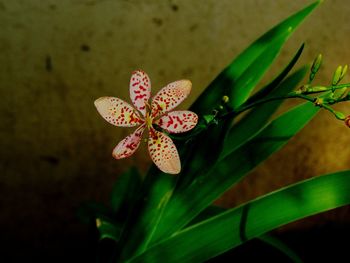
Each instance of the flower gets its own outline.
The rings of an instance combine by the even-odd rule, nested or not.
[[[148,149],[151,159],[160,170],[166,173],[173,174],[178,174],[181,169],[180,159],[175,145],[169,136],[155,129],[153,123],[169,133],[180,133],[188,131],[195,127],[199,117],[193,112],[186,110],[171,111],[176,107],[187,97],[190,92],[192,84],[189,80],[179,80],[171,83],[161,89],[152,99],[151,104],[148,103],[151,95],[151,83],[147,74],[141,70],[137,70],[132,73],[130,84],[130,97],[135,108],[126,102],[116,97],[102,97],[98,99],[94,103],[98,111],[104,119],[115,126],[124,127],[130,127],[139,126],[134,132],[122,140],[114,149],[112,154],[114,158],[119,159],[128,157],[136,151],[140,144],[144,130],[148,128]]]

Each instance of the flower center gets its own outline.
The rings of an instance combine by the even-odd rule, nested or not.
[[[145,121],[148,129],[150,129],[152,126],[153,119],[149,111],[148,113],[147,111],[146,115],[146,119]]]

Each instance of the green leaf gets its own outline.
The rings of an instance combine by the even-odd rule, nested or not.
[[[176,186],[183,186],[190,182],[196,174],[200,174],[204,170],[208,170],[214,166],[220,155],[223,146],[223,142],[230,123],[229,121],[223,121],[217,124],[213,123],[209,125],[209,127],[196,138],[190,141],[190,149],[193,151],[183,151],[184,147],[180,147],[179,150],[183,167],[181,173],[175,177],[162,173],[154,166],[151,170],[150,175],[146,177],[147,182],[143,187],[144,190],[142,198],[139,202],[132,215],[132,219],[127,222],[127,229],[123,234],[124,246],[121,257],[123,259],[127,259],[131,254],[141,253],[149,244],[153,242],[157,227],[163,214],[164,209],[171,197]],[[202,140],[207,141],[207,143],[203,145]],[[209,158],[207,154],[209,150],[211,154]],[[181,142],[186,145],[188,142]]]
[[[265,243],[266,243],[275,248],[288,257],[294,262],[297,263],[302,263],[302,261],[299,257],[294,251],[281,241],[279,239],[268,234],[263,235],[256,238],[260,240]],[[216,216],[223,213],[227,211],[228,209],[213,205],[212,205],[208,207],[190,222],[186,228],[193,225],[201,222]]]
[[[282,36],[271,42],[269,47],[259,56],[253,62],[236,81],[233,88],[227,90],[225,94],[229,96],[230,100],[228,104],[234,109],[236,109],[240,106],[249,98],[250,94],[273,62],[279,53],[283,45],[287,38],[286,36]]]
[[[115,241],[119,241],[120,236],[122,228],[120,224],[114,222],[114,223],[105,218],[97,218],[96,221],[96,226],[98,230],[99,234],[99,239],[101,240],[106,238],[111,239]]]
[[[156,167],[152,166],[149,173],[144,182],[141,191],[135,194],[138,198],[127,221],[119,243],[123,245],[120,257],[121,261],[122,261],[128,258],[132,255],[142,252],[148,244],[154,233],[154,229],[161,217],[165,207],[172,194],[173,190],[175,186],[177,177],[160,172]]]
[[[266,68],[262,68],[259,70],[257,63],[263,63],[265,67],[269,66],[268,60],[266,62],[264,53],[269,54],[270,59],[274,57],[273,53],[278,51],[281,48],[275,45],[277,44],[281,46],[286,39],[292,34],[295,29],[313,10],[321,1],[317,1],[291,16],[282,22],[260,37],[238,56],[232,62],[225,70],[220,73],[203,93],[199,97],[191,107],[190,109],[200,115],[206,114],[210,114],[212,109],[216,108],[221,102],[222,97],[225,95],[230,95],[238,94],[238,98],[230,98],[232,105],[236,107],[239,104],[245,99],[250,92],[250,82],[251,76],[244,72],[252,71],[255,67],[257,78],[263,72],[265,72]],[[248,83],[248,86],[240,87],[237,86],[237,80],[241,83]],[[261,60],[256,60],[260,56]],[[256,78],[252,81],[256,82]]]
[[[140,189],[142,181],[141,182],[141,177],[138,171],[134,166],[118,177],[118,178],[113,188],[110,200],[112,211],[117,214],[125,217],[128,213],[130,207],[135,200],[135,193]]]
[[[210,205],[212,206],[209,206],[205,209],[192,220],[187,226],[190,226],[200,222],[208,219],[212,217],[227,211],[228,210],[224,208],[219,206],[214,205]]]
[[[210,124],[208,128],[200,134],[190,142],[190,150],[186,152],[186,155],[182,154],[184,162],[184,166],[179,177],[177,184],[177,188],[181,188],[186,187],[199,175],[207,173],[217,162],[224,146],[224,142],[228,131],[231,124],[231,120],[227,119],[219,122]]]
[[[222,158],[226,157],[229,154],[245,143],[259,132],[266,124],[272,115],[283,102],[283,100],[275,100],[258,106],[253,109],[248,113],[238,122],[232,127],[227,136],[222,153],[221,154]],[[292,74],[283,81],[276,89],[271,92],[269,96],[274,97],[282,96],[293,90],[299,83],[304,77],[307,71],[307,67],[303,67]]]
[[[128,261],[131,263],[144,262],[158,262],[160,259],[168,263],[177,262],[202,262],[239,245],[248,240],[261,235],[276,228],[289,223],[309,216],[345,205],[350,204],[350,171],[345,171],[312,178],[268,194],[241,206],[230,210],[224,213],[183,230],[150,248],[142,254]]]
[[[121,242],[123,245],[121,258],[122,260],[141,252],[157,238],[157,227],[159,222],[162,222],[162,218],[167,202],[170,198],[179,177],[175,179],[165,174],[160,173],[157,169],[153,167],[148,174],[139,196],[137,205],[134,207],[132,215],[127,222],[126,228],[122,235]],[[224,70],[194,104],[191,109],[200,115],[212,114],[212,109],[217,107],[220,104],[222,96],[226,94],[225,88],[226,86],[230,89],[241,75],[251,67],[256,69],[256,65],[252,66],[255,60],[264,53],[273,57],[277,49],[272,45],[282,42],[285,35],[290,35],[294,28],[316,7],[318,3],[314,3],[271,30],[255,42],[235,60],[229,67]],[[191,148],[191,144],[188,144],[177,149],[184,154],[180,156],[182,161],[189,155],[186,149]],[[186,178],[180,185],[186,185],[188,182]],[[265,69],[257,69],[260,73],[265,71]],[[210,137],[204,140],[210,140]],[[243,78],[240,82],[244,82]],[[271,47],[271,50],[266,50]]]
[[[265,97],[269,95],[271,91],[275,90],[288,74],[290,71],[294,66],[298,60],[301,55],[304,48],[304,44],[303,43],[291,60],[281,72],[268,84],[262,88],[253,95],[247,100],[247,104],[249,104]]]
[[[222,149],[222,143],[227,131],[227,129],[230,124],[230,120],[220,123],[217,125],[211,125],[208,130],[202,133],[195,141],[191,141],[191,151],[187,153],[190,157],[187,158],[186,163],[177,183],[177,188],[180,189],[187,187],[193,180],[197,176],[204,173],[212,168],[212,166],[218,161],[218,154],[220,154]],[[243,127],[246,125],[247,129],[251,125],[254,130],[259,124],[261,129],[270,116],[282,102],[280,101],[273,101],[257,108],[256,116],[250,115],[246,118],[244,124],[240,126]],[[306,69],[304,68],[291,75],[270,95],[275,96],[283,95],[295,87],[305,74]],[[247,136],[245,140],[241,140],[242,144],[258,132],[259,128],[249,133],[245,129],[240,135]],[[256,121],[255,117],[258,118],[265,119],[265,121],[261,120]],[[234,132],[228,139],[232,138],[232,136],[238,135]],[[156,235],[151,238],[151,241],[158,237]],[[231,147],[230,152],[234,150]],[[206,154],[210,151],[210,155]],[[225,142],[224,147],[227,147]],[[204,140],[207,143],[203,143]],[[285,74],[284,72],[280,74]]]
[[[296,107],[274,120],[270,124],[260,131],[258,135],[219,162],[211,171],[204,176],[196,178],[190,186],[184,189],[180,189],[174,193],[172,198],[166,208],[153,239],[155,243],[166,237],[171,235],[185,226],[196,216],[245,175],[279,149],[315,116],[319,109],[311,103],[306,103]]]

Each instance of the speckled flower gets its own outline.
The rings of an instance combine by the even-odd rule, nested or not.
[[[188,131],[195,127],[199,117],[193,112],[185,110],[171,111],[176,107],[187,97],[190,92],[192,84],[189,80],[181,80],[170,83],[159,91],[152,99],[151,104],[148,103],[151,95],[151,83],[147,74],[141,70],[133,71],[130,83],[130,97],[135,109],[128,103],[118,98],[112,97],[101,97],[95,101],[96,108],[103,118],[113,125],[121,127],[130,127],[139,126],[134,132],[122,140],[114,149],[112,154],[114,158],[119,159],[128,157],[136,151],[140,144],[144,130],[148,128],[148,148],[151,158],[160,170],[166,173],[173,174],[179,173],[181,169],[180,159],[176,148],[172,140],[165,134],[155,129],[153,123],[169,133],[179,133]]]

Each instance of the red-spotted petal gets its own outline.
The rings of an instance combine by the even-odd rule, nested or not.
[[[156,124],[170,133],[179,133],[188,131],[194,128],[196,125],[198,121],[198,117],[194,112],[190,111],[182,110],[184,111],[173,111],[166,114],[154,122]]]
[[[174,174],[178,174],[181,169],[180,159],[176,148],[174,144],[170,138],[166,135],[162,133],[157,131],[151,127],[149,131],[148,148],[151,158],[158,168],[165,173]]]
[[[138,114],[131,105],[122,100],[118,98],[112,97],[102,97],[97,99],[94,103],[98,111],[105,120],[112,124],[116,126],[127,127],[132,127],[137,125],[143,122],[138,115]]]
[[[112,153],[113,157],[117,159],[120,159],[128,157],[134,153],[137,149],[139,147],[143,132],[145,128],[145,125],[141,125],[141,126],[137,128],[134,132],[125,138],[121,141],[119,143],[114,149]]]
[[[156,117],[162,115],[167,112],[173,109],[177,106],[187,97],[191,90],[192,84],[189,80],[180,80],[171,83],[166,86],[159,91],[155,96],[152,101],[151,107],[152,109],[152,117]]]
[[[137,109],[145,116],[146,114],[146,104],[149,99],[151,95],[151,82],[148,76],[145,72],[141,70],[136,70],[138,71],[134,71],[131,77],[130,84],[130,96],[131,100],[136,108]]]

